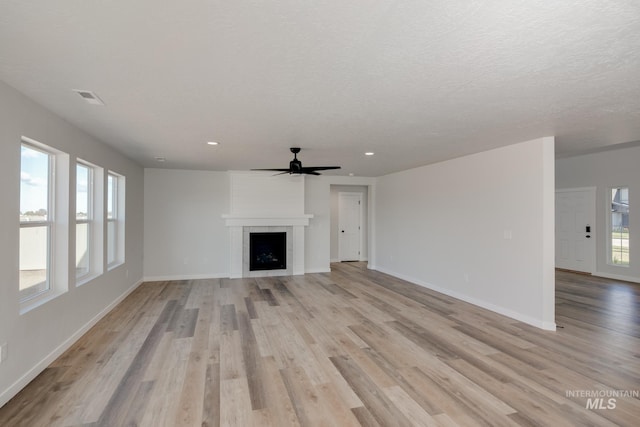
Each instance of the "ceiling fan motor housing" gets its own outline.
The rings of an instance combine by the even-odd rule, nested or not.
[[[302,165],[300,160],[296,159],[290,161],[290,169],[291,173],[301,173]]]

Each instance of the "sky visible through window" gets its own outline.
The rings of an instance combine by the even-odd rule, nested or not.
[[[25,214],[29,212],[35,213],[40,211],[46,213],[48,205],[48,186],[49,164],[49,156],[45,153],[23,145],[21,149],[21,175],[20,198],[20,208],[21,214]]]
[[[35,213],[47,211],[48,197],[49,155],[41,151],[23,145],[21,148],[21,173],[20,196],[20,213],[23,215],[28,212]],[[77,192],[77,207],[88,206],[87,198],[88,192],[88,173],[78,175]]]
[[[109,174],[108,177],[108,184],[107,182],[108,187],[107,208],[107,216],[109,220],[115,218],[114,205],[115,202],[114,197],[114,193],[116,189],[116,182],[115,182],[117,178],[113,175]]]
[[[78,164],[76,170],[77,171],[76,176],[76,219],[86,219],[89,213],[88,194],[89,168],[86,166]]]

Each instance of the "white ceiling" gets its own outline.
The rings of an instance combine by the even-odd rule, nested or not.
[[[42,105],[148,167],[218,170],[287,167],[292,146],[302,146],[301,160],[305,166],[342,164],[343,170],[326,174],[381,175],[543,136],[555,135],[558,156],[595,150],[609,145],[640,141],[640,1],[460,0],[334,0],[312,1],[290,0],[137,0],[127,1],[67,0],[0,0],[0,78]],[[95,107],[84,102],[72,89],[92,90],[107,104]],[[221,142],[217,148],[204,145],[209,139]],[[155,156],[166,156],[166,164],[156,163]],[[377,152],[373,157],[364,157],[365,150]]]

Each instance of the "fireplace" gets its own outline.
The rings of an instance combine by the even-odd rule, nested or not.
[[[229,278],[270,277],[300,275],[305,274],[305,229],[314,215],[305,213],[305,176],[273,175],[269,172],[241,171],[230,171],[229,176],[231,192],[229,202],[230,213],[221,215],[229,229]],[[282,233],[286,236],[282,254],[266,254],[266,258],[277,258],[280,265],[273,264],[266,269],[256,269],[255,260],[251,261],[250,237],[251,233]]]
[[[290,226],[243,226],[241,230],[241,237],[236,242],[241,245],[238,252],[239,258],[240,275],[235,277],[272,277],[293,275],[297,257],[295,257],[296,243],[294,227]],[[275,242],[284,252],[278,251],[274,248],[265,247],[266,243],[271,247]],[[268,242],[272,238],[277,241]]]
[[[249,235],[249,271],[277,270],[287,270],[286,262],[287,254],[287,232],[251,232]]]

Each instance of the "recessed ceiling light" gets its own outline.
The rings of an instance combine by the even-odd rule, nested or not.
[[[365,152],[365,155],[368,156],[372,156],[376,153],[372,152]]]
[[[157,162],[165,162],[166,160],[166,158],[161,156],[156,156],[155,159]]]
[[[347,175],[351,176],[354,176],[354,173],[350,173]]]
[[[208,141],[207,144],[213,146],[219,145],[219,143],[214,141]]]

